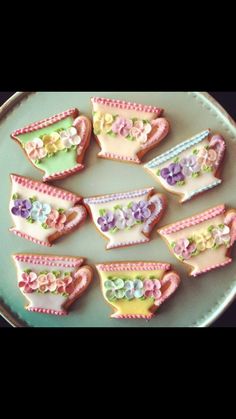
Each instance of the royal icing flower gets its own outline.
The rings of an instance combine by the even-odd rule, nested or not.
[[[193,241],[192,243],[187,239],[179,239],[175,244],[174,248],[173,249],[175,254],[186,260],[191,258],[193,251],[194,253],[196,249],[196,245]]]
[[[43,140],[44,146],[47,153],[48,154],[53,154],[58,152],[59,151],[64,149],[65,147],[62,141],[61,137],[59,133],[53,132],[52,134],[48,135],[44,135]]]
[[[142,280],[137,279],[133,281],[126,280],[124,285],[125,293],[125,297],[129,300],[136,298],[138,299],[144,296],[144,285]]]
[[[217,227],[212,230],[212,235],[215,241],[215,244],[218,246],[224,244],[229,244],[230,242],[231,237],[230,236],[230,229],[227,225],[224,225]]]
[[[115,223],[116,223],[115,217],[112,211],[107,211],[107,212],[104,216],[100,217],[99,217],[97,221],[100,227],[103,232],[106,232],[115,227]]]
[[[110,130],[111,132],[113,121],[113,117],[111,114],[107,113],[103,114],[102,112],[96,112],[93,119],[95,133],[99,133],[101,132],[108,133]]]
[[[33,272],[27,273],[24,272],[21,277],[21,281],[19,283],[19,287],[22,288],[25,293],[31,293],[37,289],[38,289],[38,287],[37,274]]]
[[[182,172],[184,176],[190,176],[195,173],[198,173],[201,169],[201,167],[197,160],[195,156],[192,156],[184,158],[180,161],[180,165],[182,166]]]
[[[38,288],[40,292],[44,293],[49,292],[55,292],[57,288],[57,280],[56,276],[52,273],[47,273],[49,274],[43,274],[39,275],[37,280],[38,284]]]
[[[26,144],[25,145],[25,149],[29,157],[33,160],[40,160],[46,157],[47,153],[46,149],[44,147],[44,142],[39,138],[35,138],[34,140],[29,142]]]
[[[12,214],[16,216],[20,216],[23,218],[29,218],[32,206],[32,205],[30,201],[25,199],[18,199],[14,201],[14,205],[12,209],[11,210]]]
[[[197,163],[202,166],[207,166],[212,167],[215,163],[217,159],[217,153],[215,150],[211,149],[202,148],[199,152]]]
[[[132,227],[136,222],[134,215],[132,210],[128,208],[124,208],[123,210],[119,209],[118,208],[115,212],[115,227],[119,229],[119,230],[123,230],[128,227]]]
[[[150,298],[154,298],[155,300],[160,298],[162,294],[161,289],[161,283],[158,279],[150,280],[148,279],[144,281],[144,293],[145,297]]]
[[[215,243],[215,240],[211,233],[212,232],[205,232],[201,234],[195,234],[194,236],[194,240],[196,244],[196,247],[197,251],[202,252],[206,250],[206,249],[210,249],[214,247]]]
[[[61,231],[64,229],[67,218],[65,214],[53,209],[49,214],[46,220],[46,224],[47,224],[49,228],[54,228],[59,231]]]
[[[73,278],[69,275],[63,278],[58,278],[56,283],[57,287],[57,292],[60,294],[65,294],[63,293],[70,294],[72,290]]]
[[[152,127],[151,124],[147,123],[145,123],[142,121],[136,121],[130,131],[130,135],[136,139],[140,142],[143,143],[147,142],[148,138],[148,134],[152,131]]]
[[[36,202],[33,202],[32,207],[31,214],[30,214],[32,219],[35,221],[39,221],[41,223],[45,223],[51,211],[51,206],[48,204],[42,203],[38,201],[34,201]]]
[[[182,171],[182,167],[180,164],[176,163],[171,163],[168,168],[163,168],[160,173],[161,177],[165,179],[168,184],[172,186],[176,184],[178,182],[184,181],[185,177]]]
[[[123,137],[128,137],[126,136],[130,135],[131,128],[133,127],[133,123],[132,120],[126,119],[121,117],[117,117],[115,121],[112,126],[112,131],[117,134]]]
[[[104,286],[106,290],[106,296],[109,300],[116,299],[123,299],[125,296],[125,287],[124,289],[125,282],[121,278],[117,278],[115,281],[109,280],[105,281]]]
[[[64,148],[70,148],[71,146],[78,145],[81,143],[81,137],[78,135],[77,130],[75,127],[72,127],[68,129],[60,132],[60,135]]]
[[[149,218],[151,215],[151,211],[149,208],[149,202],[145,201],[142,201],[138,203],[133,203],[132,207],[131,208],[135,219],[142,222]]]

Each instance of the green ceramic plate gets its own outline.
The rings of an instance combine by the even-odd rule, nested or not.
[[[219,131],[226,137],[228,148],[223,173],[223,184],[182,206],[177,203],[177,199],[168,194],[169,209],[159,225],[164,225],[194,214],[215,205],[223,203],[236,208],[235,181],[236,175],[235,157],[236,153],[236,125],[221,107],[206,93],[171,93],[87,92],[53,93],[41,92],[27,94],[17,93],[1,109],[0,130],[1,184],[1,212],[0,293],[2,314],[14,325],[25,325],[38,327],[122,327],[207,326],[218,317],[234,298],[236,290],[236,267],[235,262],[220,270],[215,270],[196,279],[188,278],[185,267],[170,254],[165,244],[154,231],[151,243],[118,250],[105,251],[105,240],[96,230],[92,223],[88,222],[78,231],[64,238],[51,248],[47,249],[17,237],[7,231],[13,225],[8,210],[10,191],[9,173],[14,172],[40,180],[40,174],[24,157],[21,149],[10,137],[11,132],[32,122],[73,107],[79,108],[81,113],[91,117],[90,97],[97,96],[127,100],[162,107],[166,110],[165,115],[170,120],[172,127],[171,133],[163,143],[145,156],[144,163],[180,142],[207,128]],[[87,292],[75,303],[69,316],[61,318],[24,311],[25,299],[18,289],[15,268],[10,255],[18,252],[84,256],[92,266],[99,262],[134,260],[152,260],[169,262],[182,276],[181,286],[174,296],[161,307],[157,316],[150,322],[135,320],[110,320],[111,309],[105,302],[101,293],[97,274]],[[150,175],[139,166],[97,159],[98,147],[93,141],[86,155],[86,171],[54,184],[85,196],[118,192],[153,186],[161,192],[161,188]]]

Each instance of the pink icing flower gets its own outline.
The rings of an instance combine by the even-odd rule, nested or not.
[[[217,228],[217,227],[212,230],[212,236],[214,237],[216,245],[218,246],[224,244],[230,243],[230,228],[226,225],[222,225],[220,229],[220,227]]]
[[[129,120],[121,117],[117,117],[117,118],[113,124],[112,127],[112,131],[117,134],[123,137],[127,137],[130,133],[131,128],[133,127],[133,123],[132,120]]]
[[[42,159],[47,156],[47,151],[45,150],[43,141],[39,138],[35,138],[33,141],[29,142],[25,145],[25,149],[29,157],[33,160],[38,160]]]
[[[31,293],[37,289],[38,288],[37,275],[37,274],[33,272],[29,273],[29,274],[24,272],[22,275],[22,278],[20,282],[19,283],[19,287],[22,288],[25,293]]]
[[[191,258],[192,253],[196,250],[196,244],[194,243],[189,243],[191,242],[187,239],[180,239],[175,245],[173,250],[176,255],[180,256],[184,259],[186,260]]]
[[[202,148],[204,149],[201,149],[198,156],[197,163],[201,165],[202,166],[204,165],[212,167],[216,161],[218,156],[217,155],[216,151],[212,149],[208,149]]]
[[[69,275],[66,277],[57,279],[57,292],[60,294],[66,293],[70,294],[73,290],[73,280],[71,276]]]
[[[153,298],[158,299],[160,298],[162,294],[161,289],[161,283],[158,279],[150,280],[149,279],[144,281],[144,286],[145,296],[148,298]]]
[[[49,215],[46,221],[46,225],[47,224],[49,228],[54,228],[59,231],[61,231],[64,229],[67,219],[66,215],[62,213],[62,214],[58,211],[54,209],[53,209]]]
[[[40,292],[44,293],[48,292],[52,292],[56,291],[57,287],[57,280],[56,276],[52,273],[47,273],[49,274],[43,274],[39,275],[37,282],[38,282],[38,288]]]
[[[148,138],[148,134],[152,131],[152,127],[151,124],[147,123],[145,123],[142,121],[136,121],[134,124],[133,128],[130,131],[130,135],[135,138],[142,143],[143,143],[147,142]]]

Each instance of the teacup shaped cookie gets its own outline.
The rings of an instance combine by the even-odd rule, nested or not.
[[[28,305],[26,306],[26,310],[45,314],[51,314],[60,316],[67,314],[70,307],[81,295],[88,287],[92,281],[93,271],[91,267],[86,265],[82,266],[84,262],[84,258],[75,257],[27,254],[15,254],[13,258],[17,267],[18,287],[28,301]]]
[[[90,213],[95,225],[99,231],[109,242],[106,248],[111,249],[145,243],[150,241],[150,235],[154,227],[161,218],[166,207],[166,201],[165,196],[154,192],[154,188],[148,188],[130,192],[113,194],[109,195],[92,197],[83,200]]]
[[[178,274],[171,270],[171,266],[167,263],[147,262],[120,262],[114,263],[98,264],[96,267],[100,276],[103,296],[108,303],[112,306],[115,311],[110,317],[120,319],[144,319],[149,320],[153,317],[160,306],[166,300],[176,291],[180,283],[180,278]]]
[[[103,158],[139,164],[141,159],[147,152],[153,148],[166,137],[170,129],[170,125],[166,119],[161,117],[163,113],[163,109],[152,106],[147,106],[139,104],[117,100],[113,100],[101,98],[92,98],[93,114],[93,125],[94,133],[102,150],[97,156]]]
[[[19,143],[23,149],[26,155],[33,165],[44,173],[43,181],[48,181],[65,178],[78,172],[84,169],[83,161],[86,149],[88,148],[91,136],[92,126],[90,120],[84,116],[79,116],[79,111],[76,109],[69,109],[69,110],[40,121],[31,124],[12,133],[11,137]]]
[[[233,245],[236,239],[236,209],[226,210],[224,205],[219,205],[204,212],[159,229],[158,233],[164,238],[175,257],[189,267],[190,272],[190,276],[196,276],[226,265],[233,261],[230,255]]]
[[[181,203],[189,200],[195,196],[211,189],[223,182],[219,177],[220,170],[225,151],[225,141],[221,135],[212,135],[209,129],[205,131],[196,135],[190,139],[179,144],[173,148],[149,162],[144,166],[166,190],[174,194],[181,196]]]

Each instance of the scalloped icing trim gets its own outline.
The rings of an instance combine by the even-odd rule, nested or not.
[[[32,307],[26,307],[26,310],[32,312],[40,313],[43,314],[47,314],[61,316],[65,316],[69,314],[65,311],[61,311],[49,309],[40,308]]]
[[[215,181],[211,183],[211,184],[201,188],[195,190],[189,194],[188,195],[186,199],[180,202],[185,202],[189,200],[194,196],[201,193],[211,189],[218,185],[222,183],[222,181],[223,180],[219,179]]]
[[[42,182],[33,180],[19,175],[12,174],[11,176],[11,180],[29,189],[30,189],[52,196],[71,202],[74,204],[79,202],[82,198],[81,196],[73,194],[72,193],[59,188],[53,187],[49,185],[43,184]]]
[[[51,247],[53,245],[49,242],[47,242],[39,240],[25,233],[23,233],[15,228],[14,227],[9,230],[9,231],[20,237],[30,241],[36,244],[39,244],[43,246]]]
[[[134,315],[136,314],[130,315],[126,315],[114,314],[110,316],[112,317],[110,318],[121,319],[139,319],[150,320],[155,316],[154,314],[146,315]]]
[[[35,265],[40,265],[53,266],[65,268],[78,268],[83,264],[84,260],[83,258],[64,257],[54,256],[49,256],[26,254],[15,254],[17,255],[13,255],[13,259],[17,261],[28,263]]]
[[[181,230],[198,224],[213,218],[225,212],[225,205],[220,205],[216,207],[215,207],[197,215],[180,221],[168,227],[157,230],[160,234],[165,235],[171,234],[177,232]]]
[[[138,104],[134,102],[128,102],[119,100],[115,100],[104,98],[93,97],[92,100],[91,98],[92,103],[97,103],[102,105],[109,106],[114,108],[132,110],[143,112],[152,113],[156,113],[158,117],[159,116],[165,111],[161,108],[156,107],[149,105]]]
[[[129,157],[123,155],[119,155],[114,153],[104,152],[100,151],[98,155],[100,157],[111,159],[126,161],[128,161],[136,163],[140,163],[140,161],[137,157],[137,159]]]
[[[50,117],[36,122],[26,126],[13,132],[11,135],[12,138],[17,139],[17,136],[35,131],[45,128],[58,122],[72,115],[75,119],[78,115],[79,117],[79,111],[75,108],[73,108],[68,110]]]
[[[44,183],[45,182],[59,179],[72,175],[84,169],[85,166],[83,164],[79,164],[72,169],[68,169],[61,172],[57,172],[48,176],[46,174],[43,178]]]
[[[206,269],[199,271],[194,274],[191,274],[189,275],[195,277],[201,274],[206,273],[214,269],[216,269],[222,267],[223,267],[228,264],[232,262],[232,260],[230,257],[228,260],[219,264],[212,265],[211,267],[207,267]]]
[[[118,263],[104,264],[100,264],[96,265],[96,268],[102,272],[126,271],[128,272],[143,271],[149,271],[162,270],[166,271],[170,270],[171,266],[170,264],[164,263],[154,263],[150,262],[144,263],[142,262],[132,263],[126,262],[128,263]]]
[[[187,140],[170,149],[170,150],[155,158],[149,162],[145,165],[144,166],[145,168],[150,169],[157,167],[162,164],[172,159],[184,151],[199,143],[209,136],[210,132],[210,130],[206,130],[201,133],[196,135],[190,139]]]
[[[86,198],[82,201],[87,204],[99,204],[111,202],[115,200],[117,200],[133,198],[139,197],[145,195],[154,191],[154,187],[151,188],[149,188],[140,190],[132,191],[134,192],[120,193],[107,195],[95,197]]]
[[[150,238],[144,238],[146,239],[139,240],[127,241],[121,242],[111,245],[108,244],[106,248],[108,250],[121,247],[130,246],[138,244],[142,244],[146,243],[150,241]]]

